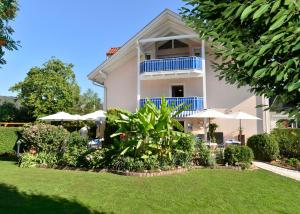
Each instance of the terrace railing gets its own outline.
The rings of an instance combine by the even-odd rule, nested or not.
[[[183,105],[190,106],[185,110],[188,111],[195,111],[202,110],[204,109],[203,102],[203,97],[168,97],[166,98],[165,98],[168,103],[169,106],[173,106],[171,105],[177,106],[183,103]],[[152,101],[157,107],[158,108],[160,108],[161,104],[162,98],[152,98],[148,99],[140,99],[140,105],[142,108],[147,101],[148,100]]]
[[[201,59],[202,58],[193,56],[191,57],[182,57],[172,58],[160,59],[146,60],[140,63],[140,73],[152,72],[171,71],[192,70],[200,70],[202,67]]]

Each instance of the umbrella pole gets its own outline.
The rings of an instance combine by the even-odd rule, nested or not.
[[[242,139],[242,132],[241,119],[239,121],[239,140],[241,143]]]
[[[208,119],[204,118],[204,140],[206,143],[207,139],[207,125],[206,127],[207,120]]]

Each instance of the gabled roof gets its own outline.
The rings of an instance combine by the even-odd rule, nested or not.
[[[160,26],[164,23],[168,21],[171,21],[181,26],[185,26],[188,31],[193,32],[192,29],[188,28],[182,20],[181,16],[178,14],[174,12],[169,9],[166,9],[162,12],[148,24],[130,39],[122,46],[120,48],[117,52],[110,57],[106,59],[103,63],[96,68],[89,74],[88,75],[88,79],[92,80],[93,81],[98,82],[97,77],[101,79],[101,75],[100,72],[106,72],[106,69],[118,62],[119,60],[124,58],[127,57],[129,52],[137,47],[137,41],[141,39],[148,34],[152,32],[153,34],[153,29]],[[101,84],[104,81],[100,81]]]

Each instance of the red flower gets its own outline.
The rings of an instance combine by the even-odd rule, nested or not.
[[[120,140],[123,141],[126,139],[126,134],[125,133],[121,133],[120,136]]]

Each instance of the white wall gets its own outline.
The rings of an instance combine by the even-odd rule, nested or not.
[[[117,68],[113,71],[108,73],[107,79],[105,81],[105,85],[107,89],[107,108],[121,108],[126,109],[130,111],[136,111],[136,97],[137,85],[136,87],[137,78],[136,57],[133,57],[125,63]]]
[[[165,97],[171,97],[171,86],[174,85],[184,85],[184,95],[187,97],[193,96],[197,96],[201,97],[203,96],[203,92],[202,78],[198,77],[200,78],[190,78],[174,79],[152,80],[145,80],[141,81],[141,98],[145,98],[160,97],[164,96]]]

